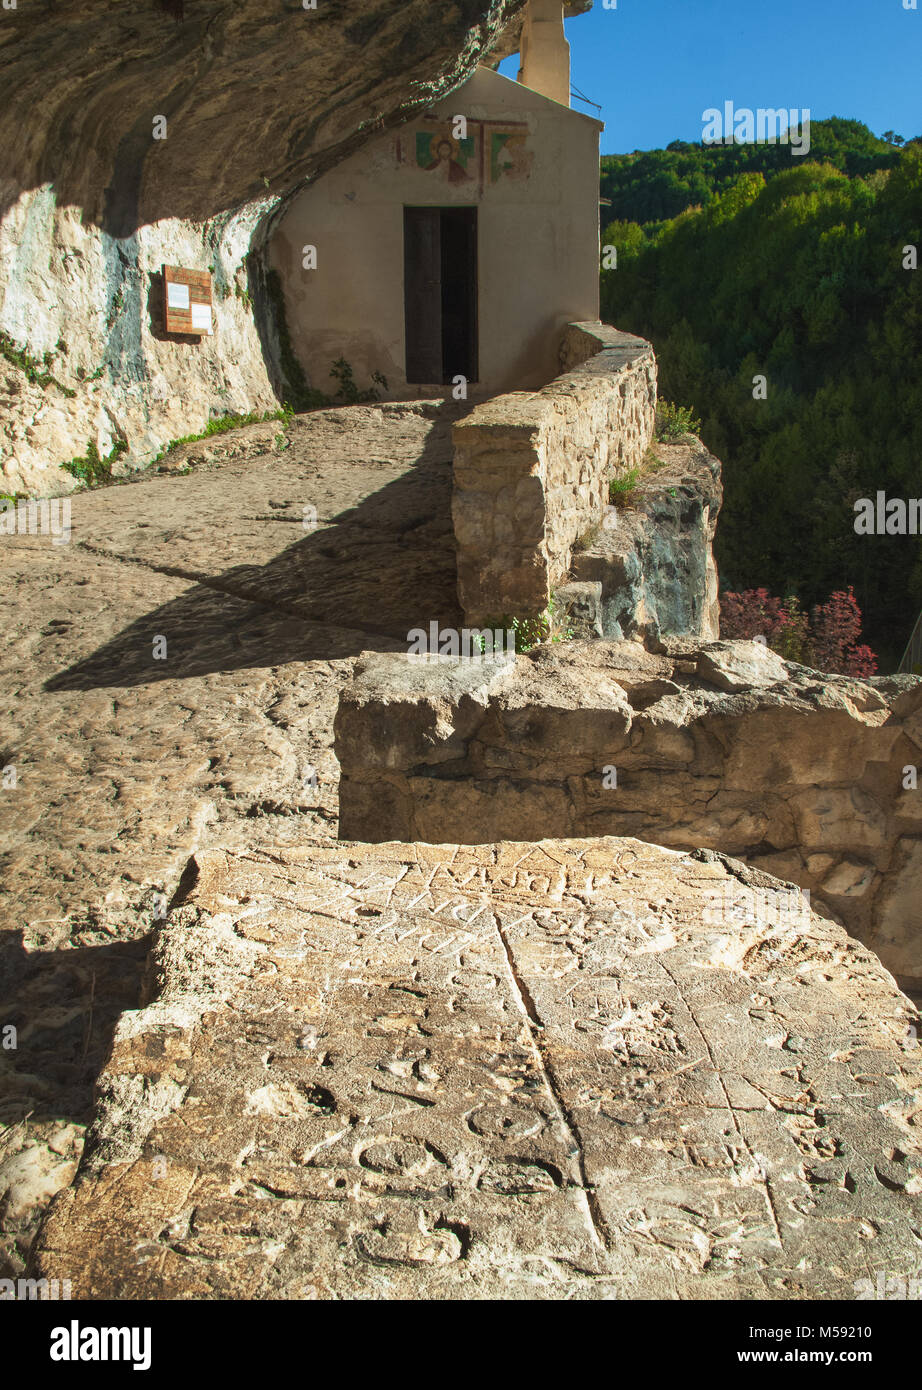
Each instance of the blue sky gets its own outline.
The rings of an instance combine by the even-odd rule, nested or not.
[[[732,99],[736,107],[808,107],[813,120],[834,115],[862,120],[878,135],[889,128],[907,138],[922,134],[922,0],[917,11],[903,9],[903,0],[617,0],[617,9],[603,10],[601,0],[595,0],[592,12],[567,21],[572,84],[603,108],[601,112],[574,99],[573,106],[605,121],[601,152],[611,153],[663,147],[674,139],[701,140],[703,111]],[[515,78],[518,58],[504,61],[499,71]]]

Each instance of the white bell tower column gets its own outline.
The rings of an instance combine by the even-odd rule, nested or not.
[[[529,0],[522,30],[518,81],[529,88],[566,106],[570,106],[570,49],[564,33],[562,0]]]

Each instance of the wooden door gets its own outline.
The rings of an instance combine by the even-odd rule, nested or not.
[[[463,375],[469,383],[477,379],[477,207],[442,208],[440,223],[441,250],[442,354],[442,382],[451,383],[457,375]]]
[[[428,207],[404,207],[404,282],[406,349],[406,378],[409,383],[430,384],[442,381],[442,310],[440,209]]]

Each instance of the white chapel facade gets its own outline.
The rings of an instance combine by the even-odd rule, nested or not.
[[[557,354],[563,329],[568,322],[599,319],[599,122],[569,107],[569,50],[564,36],[561,0],[530,0],[523,28],[518,82],[481,66],[464,85],[413,122],[375,140],[296,196],[281,221],[271,243],[271,262],[281,277],[291,344],[313,388],[333,391],[329,368],[338,357],[347,359],[361,388],[377,373],[387,379],[386,399],[441,396],[459,376],[479,395],[544,386],[559,370]],[[310,247],[316,248],[316,269],[303,266]]]

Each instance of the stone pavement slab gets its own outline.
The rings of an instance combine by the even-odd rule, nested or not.
[[[873,955],[833,923],[807,913],[795,931],[779,909],[786,888],[763,874],[755,912],[751,871],[727,861],[614,838],[470,847],[344,844],[197,854],[148,961],[144,1007],[122,1014],[98,1085],[96,1115],[76,1183],[56,1198],[38,1238],[32,1273],[71,1280],[76,1298],[854,1298],[856,1279],[916,1271],[922,1187],[922,1081],[911,1006]]]

